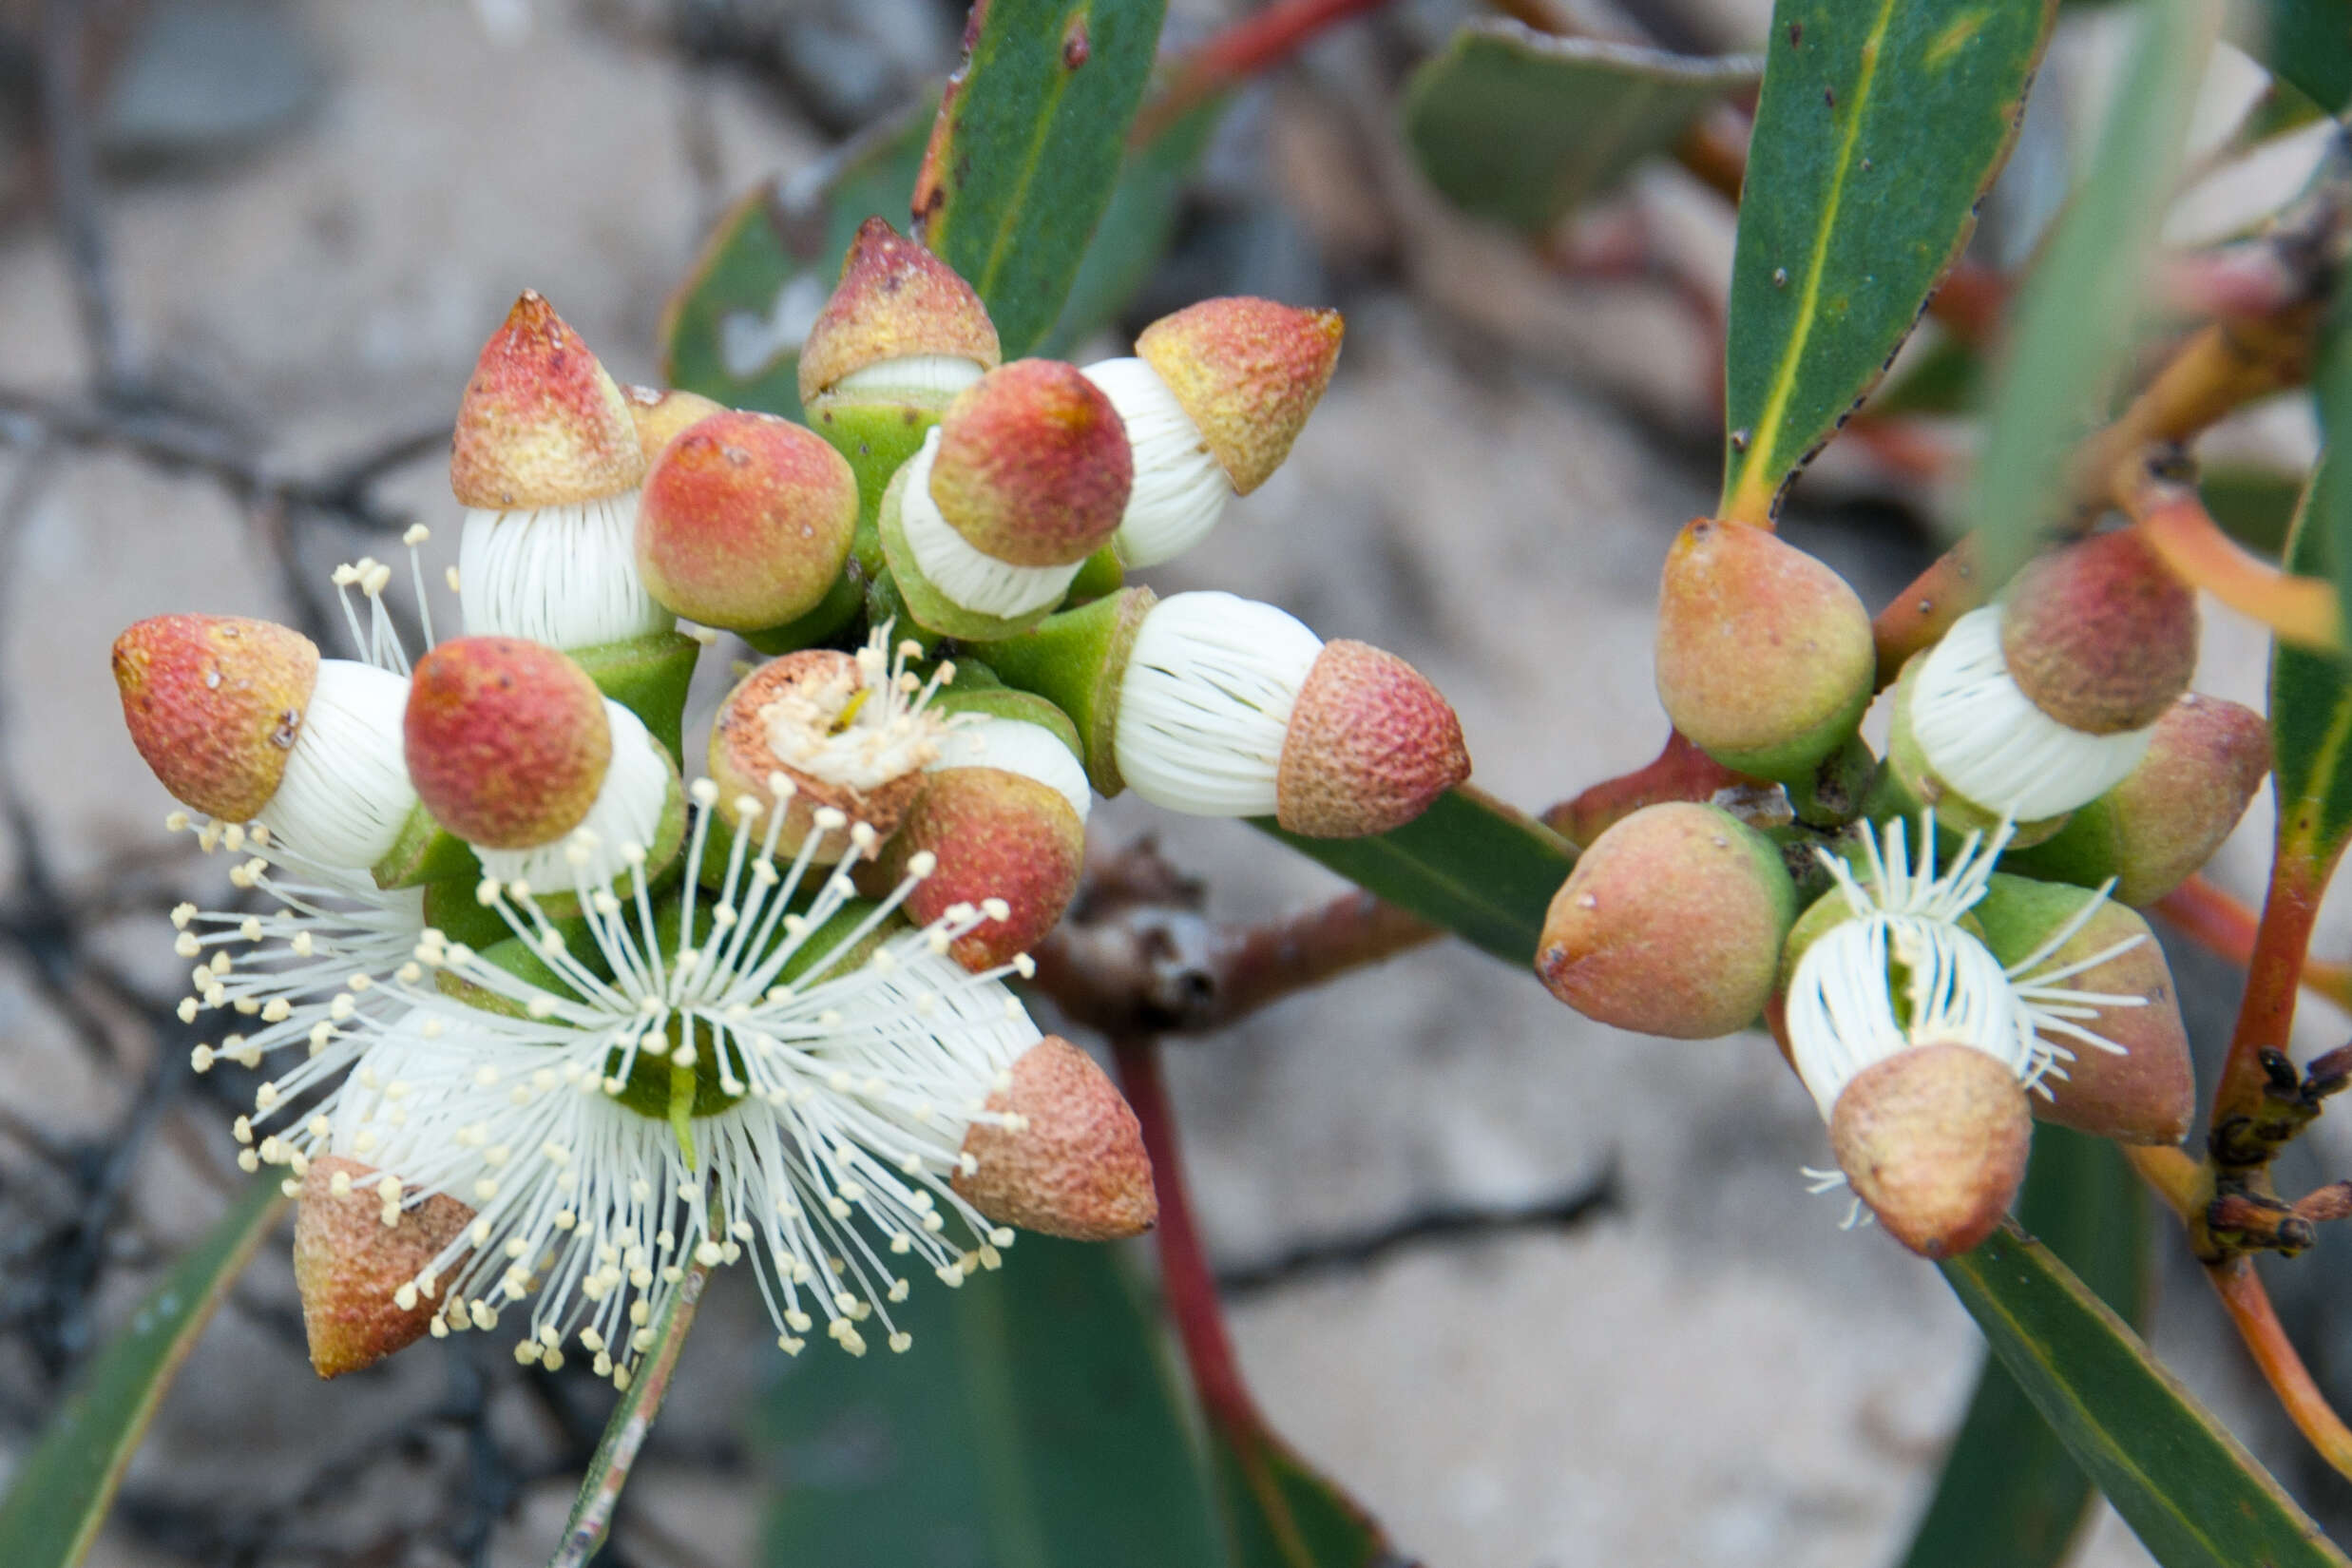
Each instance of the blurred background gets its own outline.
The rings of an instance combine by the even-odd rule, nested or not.
[[[105,650],[129,621],[176,608],[324,622],[327,571],[424,521],[456,544],[443,457],[453,407],[479,347],[522,287],[543,290],[622,381],[657,382],[663,305],[726,206],[915,100],[954,64],[964,8],[945,0],[0,0],[0,1482],[84,1358],[236,1190],[230,1082],[189,1075],[164,909],[224,886],[160,824],[168,805],[120,728]],[[1873,1568],[1897,1558],[1974,1379],[1979,1341],[1937,1274],[1803,1186],[1825,1143],[1811,1102],[1760,1035],[1701,1044],[1641,1041],[1589,1024],[1489,959],[1449,944],[1166,1050],[1199,1210],[1246,1369],[1273,1425],[1383,1520],[1400,1552],[1442,1568],[1573,1568],[1608,1563]],[[1657,158],[1539,242],[1457,216],[1422,181],[1397,132],[1402,84],[1476,7],[1402,0],[1329,33],[1237,96],[1182,203],[1172,251],[1088,360],[1174,305],[1231,292],[1342,308],[1349,330],[1336,382],[1288,467],[1195,555],[1145,576],[1158,589],[1230,586],[1405,655],[1457,703],[1484,788],[1533,810],[1649,759],[1664,737],[1647,651],[1657,568],[1669,538],[1715,495],[1731,206],[1681,166]],[[135,1463],[94,1564],[410,1567],[544,1561],[611,1397],[584,1374],[525,1372],[487,1335],[430,1344],[329,1386],[309,1371],[283,1241],[267,1247],[195,1351]],[[769,1512],[795,1488],[889,1473],[892,1457],[825,1406],[854,1380],[784,1362],[745,1279],[721,1276],[603,1561],[657,1568],[764,1564]],[[1932,438],[1920,449],[1842,442],[1800,490],[1788,530],[1881,603],[1930,558],[1949,466]],[[2170,1232],[2159,1235],[2158,1350],[2331,1527],[2352,1523],[2352,1492],[2306,1461]],[[1124,798],[1094,815],[1098,851],[1153,834],[1222,918],[1260,919],[1329,894],[1335,879],[1234,825],[1169,818]],[[1978,251],[1997,262],[2029,247],[2105,81],[2107,22],[2069,13]],[[1560,0],[1562,20],[1704,55],[1755,47],[1767,0]],[[2337,1236],[2272,1279],[2316,1366],[2352,1389],[2352,1248]],[[2210,606],[2204,688],[2259,704],[2265,644]],[[2308,418],[2291,399],[2216,435],[2253,469],[2309,456]],[[2225,1037],[2240,977],[2216,960],[2175,949],[2179,985],[2203,1045]],[[2266,799],[2215,869],[2226,887],[2260,894]],[[1165,48],[1195,44],[1248,9],[1223,0],[1175,0]],[[2352,1171],[2340,1115],[2296,1149],[2305,1185]],[[2216,143],[2260,85],[2234,57],[2210,85]],[[2147,1561],[2127,1530],[2103,1517],[2080,1559],[2106,1568]],[[2228,233],[2242,171],[2175,220]],[[2342,1019],[2309,1002],[2305,1045],[2341,1043]],[[2334,917],[2315,952],[2352,950],[2352,920]]]

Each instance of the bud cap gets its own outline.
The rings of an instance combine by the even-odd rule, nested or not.
[[[985,920],[955,942],[948,951],[968,969],[985,971],[1033,947],[1054,927],[1077,891],[1082,869],[1084,838],[1083,823],[1062,793],[1050,784],[1004,768],[977,765],[937,769],[884,851],[882,870],[893,883],[906,874],[908,862],[918,852],[932,852],[937,865],[907,896],[905,911],[917,925],[928,925],[961,903],[983,908],[1000,899],[1007,913]]]
[[[684,430],[709,416],[726,411],[725,406],[707,396],[681,389],[660,389],[632,385],[624,389],[624,396],[638,434],[643,460],[649,470],[668,442]]]
[[[526,289],[484,349],[460,403],[449,471],[456,499],[468,507],[500,512],[575,505],[624,492],[640,483],[646,468],[628,401],[594,355],[538,292]]]
[[[851,373],[891,359],[934,356],[968,359],[989,369],[1001,363],[1002,354],[996,332],[972,287],[923,244],[900,236],[881,217],[869,217],[859,228],[844,262],[841,280],[804,339],[797,366],[799,392],[805,405]]]
[[[1893,1236],[1909,1250],[1930,1259],[1951,1258],[1974,1249],[1997,1228],[2022,1182],[2033,1126],[2025,1091],[2006,1064],[1971,1044],[1929,1043],[1897,1053],[1864,1069],[1846,1085],[1833,1110],[1828,1126],[1833,1152],[1854,1191]]]
[[[640,574],[656,600],[671,612],[714,626],[749,632],[782,624],[806,614],[822,601],[847,561],[858,515],[857,481],[850,464],[830,444],[799,425],[762,412],[719,411],[681,431],[668,444],[647,477],[636,520],[635,557]]]
[[[1299,689],[1282,745],[1276,777],[1276,819],[1284,830],[1310,837],[1360,837],[1390,831],[1416,818],[1442,794],[1467,779],[1472,769],[1456,714],[1435,687],[1402,659],[1361,641],[1339,640],[1325,644]]]
[[[1250,494],[1280,467],[1328,386],[1341,348],[1345,321],[1337,311],[1299,309],[1258,297],[1232,296],[1205,300],[1153,322],[1138,339],[1135,353],[1157,373],[1192,418],[1238,493]]]
[[[1031,567],[1073,565],[1100,548],[1119,526],[1133,480],[1133,460],[1121,420],[1108,397],[1077,368],[1055,361],[1026,358],[992,371],[958,395],[943,417],[927,491],[947,522],[974,548],[998,561]]]
[[[518,851],[554,842],[586,819],[613,758],[613,737],[603,697],[584,671],[566,655],[542,644],[503,637],[464,637],[441,642],[414,666],[404,719],[405,755],[420,801],[448,831],[478,847]]]
[[[397,1306],[394,1293],[416,1279],[474,1217],[472,1209],[439,1194],[397,1214],[397,1223],[387,1227],[373,1180],[379,1173],[357,1161],[331,1154],[312,1160],[302,1183],[295,1233],[294,1267],[312,1362],[320,1378],[329,1378],[366,1367],[414,1342],[426,1332],[438,1304],[420,1295],[414,1308]],[[333,1189],[337,1174],[351,1177],[340,1196]]]
[[[2194,592],[2174,575],[2133,527],[2071,543],[2030,563],[2012,584],[2001,609],[2000,642],[2009,672],[2029,700],[2072,730],[2101,736],[2139,730],[2154,724],[2189,685],[2198,658],[2199,620]]]
[[[974,1122],[962,1146],[977,1165],[953,1179],[954,1190],[991,1220],[1073,1240],[1108,1241],[1138,1235],[1155,1225],[1158,1212],[1151,1167],[1135,1115],[1104,1074],[1086,1054],[1058,1036],[1047,1036],[1012,1063],[1009,1087],[992,1092],[985,1108],[1020,1119],[1013,1126]]]
[[[296,631],[265,621],[177,613],[139,621],[115,640],[111,660],[126,723],[138,751],[169,794],[192,809],[229,822],[243,822],[260,813],[278,788],[318,676],[320,660],[316,646]]]

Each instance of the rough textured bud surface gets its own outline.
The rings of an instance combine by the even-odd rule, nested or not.
[[[849,463],[831,445],[802,427],[765,413],[719,411],[672,439],[647,477],[636,520],[636,563],[649,591],[667,610],[710,625],[748,631],[784,624],[807,613],[822,601],[847,560],[858,514],[857,480]]]
[[[924,356],[965,358],[993,369],[1001,360],[1000,341],[981,301],[968,283],[926,247],[896,233],[882,218],[870,217],[861,225],[845,258],[841,281],[806,336],[797,365],[800,396],[806,404],[849,373],[886,360]]]
[[[484,349],[460,403],[449,471],[456,498],[467,507],[498,512],[581,504],[629,489],[640,483],[646,468],[628,401],[593,354],[538,292],[526,290]]]
[[[936,868],[908,895],[904,908],[914,923],[927,926],[960,902],[981,907],[989,899],[1002,899],[1010,910],[1003,920],[986,920],[953,944],[949,952],[968,969],[988,969],[1032,948],[1058,922],[1078,889],[1084,851],[1084,827],[1068,800],[1051,785],[1004,769],[966,765],[932,772],[927,786],[885,849],[882,866],[886,878],[895,884],[914,852],[928,851],[936,856]]]
[[[2013,679],[2035,705],[2070,729],[2101,736],[2142,729],[2155,722],[2188,688],[2196,665],[2200,626],[2194,595],[2132,527],[2073,543],[2039,558],[2019,573],[2002,607],[2001,649]]]
[[[1344,320],[1337,311],[1300,309],[1257,297],[1236,296],[1205,300],[1153,322],[1137,340],[1136,354],[1157,373],[1200,430],[1237,492],[1247,495],[1280,467],[1329,382],[1344,337]]]
[[[513,851],[552,843],[586,819],[613,758],[613,739],[602,695],[577,663],[557,650],[513,638],[468,637],[444,641],[416,662],[404,718],[405,757],[420,801],[448,831],[478,847]]]
[[[2113,954],[2060,982],[2073,991],[2140,1000],[2138,1006],[2108,1002],[2085,1025],[2123,1051],[2109,1052],[2064,1034],[2047,1033],[2053,1043],[2075,1053],[2041,1081],[2050,1098],[2032,1097],[2035,1115],[2091,1135],[2141,1144],[2178,1144],[2187,1135],[2194,1113],[2195,1086],[2189,1047],[2168,963],[2146,921],[2135,910],[2103,900],[2078,930],[2034,966],[2036,972],[2063,970],[2104,954]],[[2004,962],[2014,964],[2036,952],[2097,895],[2089,889],[1997,873],[1984,899],[1974,909],[1989,946]]]
[[[373,1168],[339,1156],[326,1156],[311,1161],[300,1195],[294,1244],[294,1268],[312,1363],[319,1377],[330,1378],[372,1365],[422,1337],[440,1303],[420,1294],[412,1308],[398,1307],[394,1293],[416,1278],[474,1216],[471,1208],[439,1194],[399,1214],[397,1225],[384,1225]],[[342,1195],[334,1191],[337,1175],[349,1177]]]
[[[1776,845],[1723,811],[1697,803],[1664,803],[1635,812],[1609,829],[1585,851],[1549,907],[1539,948],[1537,973],[1555,995],[1589,1018],[1632,1031],[1683,1039],[1713,1038],[1734,1032],[1757,1019],[1776,982],[1783,946],[1796,914],[1796,892]]]
[[[1655,658],[1656,692],[1677,730],[1724,765],[1753,775],[1788,779],[1808,771],[1850,736],[1873,690],[1875,652],[1869,613],[1837,572],[1763,529],[1733,522],[1699,519],[1686,526],[1669,552],[1661,587]]]
[[[631,385],[624,390],[628,409],[638,433],[641,456],[649,470],[670,439],[706,417],[726,411],[725,406],[707,396],[680,389],[659,389]]]
[[[1852,1187],[1890,1234],[1911,1251],[1933,1260],[1956,1256],[1976,1247],[1997,1228],[2023,1179],[2033,1123],[2024,1090],[2007,1065],[1971,1045],[1932,1043],[1899,1052],[1864,1069],[1843,1090],[1830,1118],[1829,1134],[1835,1156]]]
[[[991,1093],[985,1108],[1019,1118],[1015,1126],[975,1122],[962,1147],[976,1161],[975,1170],[954,1177],[954,1189],[990,1219],[1055,1236],[1089,1241],[1116,1240],[1142,1233],[1157,1221],[1157,1206],[1150,1164],[1135,1115],[1107,1078],[1086,1054],[1059,1037],[1049,1035],[1013,1062],[1010,1086]]]
[[[1066,566],[1082,561],[1107,543],[1121,522],[1133,478],[1132,456],[1122,424],[1109,398],[1076,368],[1055,361],[1027,358],[994,370],[957,396],[945,414],[929,478],[929,494],[945,519],[972,547],[997,560],[1022,566]]]
[[[112,665],[127,727],[139,752],[169,794],[190,808],[225,821],[242,822],[256,816],[277,793],[317,678],[320,654],[309,639],[286,627],[257,620],[198,615],[167,615],[140,621],[122,634],[113,645]]]
[[[2270,767],[2270,736],[2264,716],[2236,702],[2192,693],[2181,698],[2155,725],[2146,755],[2123,781],[2075,813],[2060,833],[2017,858],[2018,870],[2093,887],[2115,877],[2114,899],[2144,908],[2162,898],[2208,862],[2242,818]]]
[[[1466,779],[1472,771],[1457,716],[1436,688],[1402,659],[1366,643],[1342,639],[1326,644],[1310,670],[1291,710],[1276,773],[1276,818],[1285,830],[1310,837],[1359,837],[1389,831],[1418,817],[1439,794]]]

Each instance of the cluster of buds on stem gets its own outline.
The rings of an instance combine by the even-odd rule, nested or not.
[[[332,1377],[412,1342],[528,1316],[518,1358],[551,1367],[577,1354],[623,1385],[689,1268],[750,1263],[788,1352],[817,1328],[849,1352],[908,1344],[890,1315],[924,1269],[950,1287],[999,1262],[1017,1227],[1095,1241],[1137,1234],[1157,1217],[1152,1176],[1133,1114],[1086,1054],[1036,1029],[1012,986],[1078,890],[1091,801],[1123,786],[1179,812],[1268,817],[1296,834],[1365,835],[1405,824],[1469,773],[1458,721],[1430,683],[1391,654],[1320,638],[1276,607],[1215,592],[1157,599],[1120,572],[1187,547],[1281,463],[1333,371],[1339,317],[1252,299],[1214,300],[1155,324],[1129,361],[1007,363],[976,294],[927,251],[870,221],[800,356],[808,427],[676,389],[622,389],[543,296],[526,293],[486,346],[460,402],[452,457],[463,634],[434,644],[420,556],[415,575],[427,645],[412,660],[380,597],[392,571],[369,560],[337,572],[360,657],[335,660],[284,626],[193,614],[141,621],[117,641],[114,664],[131,736],[206,849],[229,851],[247,909],[176,909],[176,951],[194,962],[182,1019],[221,1023],[193,1064],[256,1074],[239,1160],[301,1197],[295,1255],[316,1366]],[[679,717],[698,655],[726,630],[757,650],[693,752]]]

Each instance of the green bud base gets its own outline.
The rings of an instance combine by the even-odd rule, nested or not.
[[[824,644],[853,619],[866,602],[867,573],[853,561],[834,581],[822,600],[807,613],[779,626],[739,633],[745,641],[758,653],[771,657]]]
[[[1087,771],[1096,792],[1108,798],[1124,789],[1116,764],[1115,739],[1119,693],[1138,633],[1157,598],[1148,587],[1129,587],[1081,607],[1054,615],[1021,636],[974,650],[1007,683],[1042,696],[1071,717],[1083,742]]]
[[[905,482],[903,473],[893,479],[882,504],[879,525],[883,551],[897,587],[914,620],[938,634],[972,641],[992,641],[1011,637],[1044,620],[1051,605],[1022,617],[1000,617],[966,608],[945,595],[923,575],[903,531],[900,499]]]
[[[372,870],[378,887],[389,889],[413,887],[453,878],[475,879],[480,875],[479,864],[470,848],[440,826],[421,803],[412,810],[392,849]]]
[[[957,681],[935,698],[932,708],[947,714],[970,713],[1041,726],[1060,739],[1082,764],[1085,759],[1085,747],[1075,723],[1062,710],[1042,696],[1000,683],[968,688],[965,683],[967,673],[986,673],[986,665],[969,661],[959,664]]]
[[[676,760],[681,754],[683,709],[701,643],[673,629],[634,639],[568,651],[604,695],[633,712]]]
[[[852,552],[870,576],[881,568],[878,554],[869,559],[869,548],[879,550],[871,531],[886,489],[893,476],[919,449],[950,400],[943,395],[935,405],[903,401],[855,401],[821,394],[806,410],[810,427],[837,449],[851,466],[859,488],[860,523]]]

